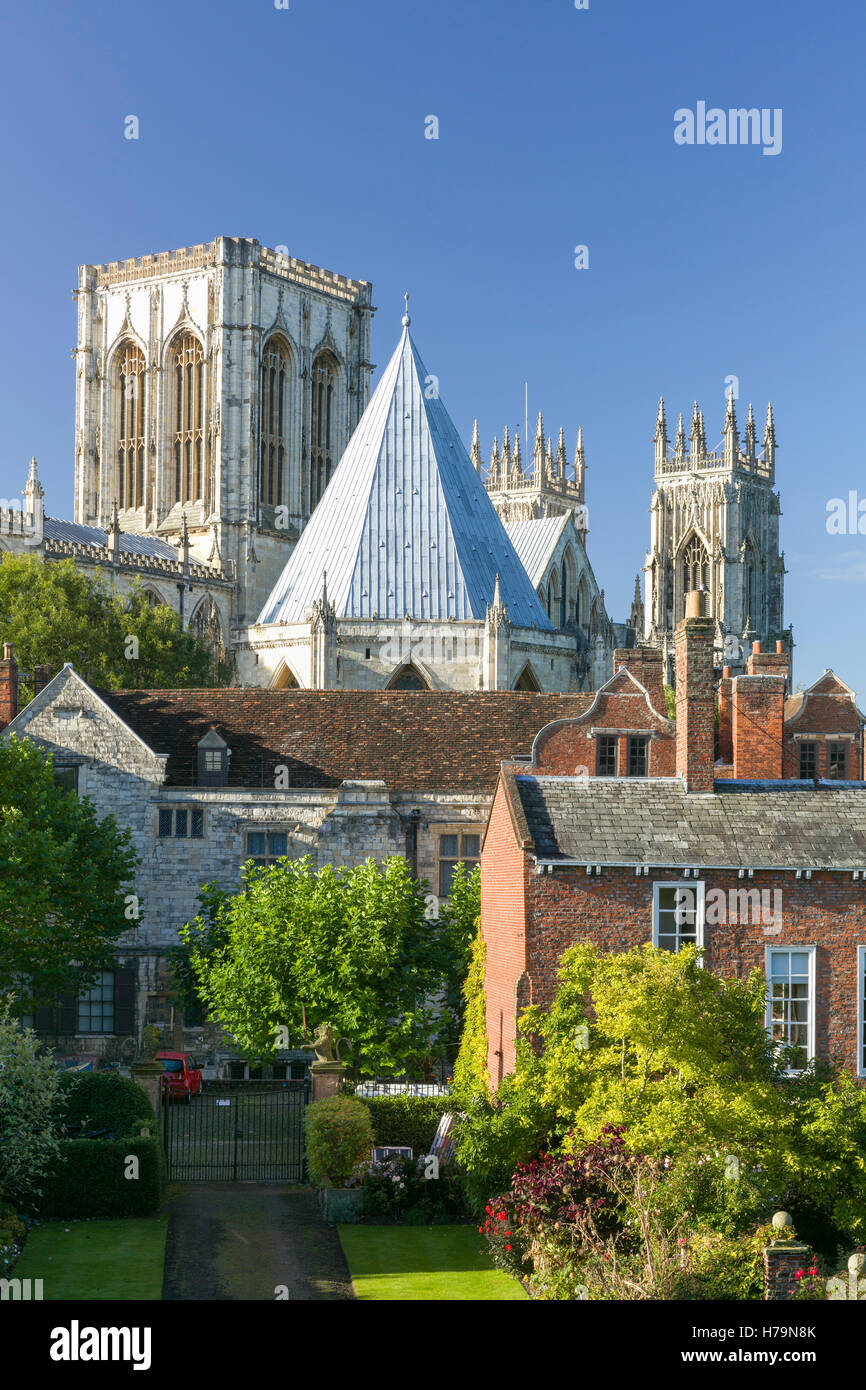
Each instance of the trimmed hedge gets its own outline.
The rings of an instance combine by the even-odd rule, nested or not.
[[[454,1099],[449,1096],[431,1097],[403,1095],[362,1099],[368,1108],[371,1114],[375,1146],[410,1145],[416,1158],[430,1151],[442,1114],[456,1109]]]
[[[165,1188],[165,1167],[160,1139],[139,1137],[118,1140],[94,1139],[61,1140],[59,1158],[42,1181],[42,1193],[33,1201],[34,1213],[39,1219],[145,1216],[153,1214],[158,1210]],[[139,1176],[134,1178],[124,1176],[129,1155],[139,1159]]]
[[[156,1133],[156,1118],[146,1093],[135,1081],[112,1072],[94,1073],[65,1073],[61,1075],[57,1119],[73,1137],[108,1134],[120,1136],[138,1131],[147,1124]]]

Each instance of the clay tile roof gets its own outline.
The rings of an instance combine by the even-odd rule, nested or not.
[[[277,765],[288,766],[291,787],[333,788],[345,780],[384,780],[393,791],[461,791],[493,794],[502,760],[530,755],[535,733],[552,720],[581,714],[593,696],[513,692],[273,691],[250,689],[99,691],[106,703],[157,753],[168,754],[166,781],[172,785],[193,785],[196,781],[197,743],[213,725],[230,746],[229,785],[253,787],[273,786]]]

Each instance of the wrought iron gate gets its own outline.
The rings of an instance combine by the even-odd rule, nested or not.
[[[304,1180],[304,1111],[307,1095],[306,1081],[204,1081],[201,1093],[187,1102],[178,1098],[162,1102],[162,1129],[169,1179],[176,1181],[272,1181],[299,1182]]]

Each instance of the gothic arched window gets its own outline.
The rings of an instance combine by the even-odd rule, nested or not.
[[[388,690],[413,691],[424,691],[430,688],[415,666],[411,663],[404,663],[393,676],[388,685]]]
[[[189,628],[199,640],[209,647],[216,663],[225,659],[222,625],[218,609],[212,597],[208,594],[201,601],[190,618]]]
[[[697,537],[693,537],[684,553],[682,563],[682,606],[684,614],[686,595],[693,590],[704,589],[709,589],[709,563],[706,549]]]
[[[311,510],[317,505],[329,482],[335,465],[337,393],[338,364],[331,353],[326,352],[319,355],[313,363],[312,376],[311,456],[310,501]]]
[[[279,505],[285,501],[285,469],[288,450],[288,390],[290,357],[288,346],[281,337],[272,337],[266,345],[262,359],[261,381],[260,501],[266,505]]]
[[[116,359],[118,414],[117,481],[117,499],[119,508],[123,510],[143,507],[145,502],[144,484],[145,468],[145,356],[136,343],[129,341],[120,346]]]
[[[184,332],[173,346],[170,362],[173,381],[172,480],[172,496],[174,503],[204,501],[206,480],[205,459],[205,360],[202,345],[192,333]]]

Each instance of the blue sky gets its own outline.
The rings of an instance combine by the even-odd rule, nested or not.
[[[864,116],[862,73],[866,10],[849,0],[828,8],[797,0],[730,0],[722,6],[686,0],[592,0],[579,12],[571,0],[292,0],[285,11],[269,0],[144,0],[141,5],[28,6],[8,3],[3,28],[4,331],[1,342],[0,492],[9,498],[23,486],[28,456],[37,454],[52,515],[72,515],[76,267],[238,234],[374,284],[373,360],[384,366],[399,334],[403,290],[409,289],[417,344],[464,439],[478,416],[486,456],[493,434],[522,420],[525,379],[532,419],[540,408],[551,433],[563,423],[570,450],[582,423],[589,461],[590,553],[612,617],[625,618],[647,544],[656,402],[664,394],[670,426],[699,399],[711,445],[721,436],[726,376],[738,376],[740,423],[752,398],[761,424],[769,398],[775,403],[787,618],[796,631],[795,684],[807,684],[829,665],[866,697],[866,658],[850,627],[866,592],[866,536],[830,536],[825,528],[829,498],[866,493],[863,464]],[[767,157],[759,146],[680,146],[674,143],[674,110],[707,105],[783,109],[783,151]],[[139,116],[140,140],[123,139],[124,117]],[[439,117],[439,140],[424,139],[425,116]],[[577,244],[589,246],[589,269],[573,268]]]

